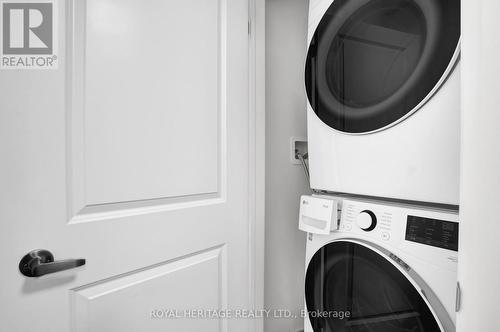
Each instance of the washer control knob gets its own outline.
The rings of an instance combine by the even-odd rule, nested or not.
[[[362,230],[367,232],[371,231],[375,228],[377,224],[377,220],[376,216],[372,211],[368,210],[364,210],[358,215],[357,220],[357,224]]]

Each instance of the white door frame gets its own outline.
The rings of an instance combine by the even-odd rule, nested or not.
[[[249,228],[249,256],[249,266],[251,285],[249,297],[251,306],[254,310],[264,309],[264,262],[265,240],[265,0],[249,0],[249,83],[250,131],[250,152],[249,179],[250,183]],[[253,323],[253,331],[258,332],[264,331],[264,319],[256,319]]]

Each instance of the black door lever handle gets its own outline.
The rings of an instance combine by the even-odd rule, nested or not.
[[[48,274],[70,269],[84,265],[85,265],[86,261],[85,259],[70,259],[54,261],[54,256],[50,251],[42,249],[36,249],[25,255],[21,260],[19,264],[19,269],[22,274],[27,277],[39,277]]]

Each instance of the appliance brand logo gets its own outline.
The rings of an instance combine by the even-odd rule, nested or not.
[[[0,0],[1,38],[0,69],[56,69],[58,64],[57,49],[57,28],[55,4],[54,0],[44,0],[35,2],[4,0]]]

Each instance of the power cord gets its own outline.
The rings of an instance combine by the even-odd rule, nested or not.
[[[310,177],[309,168],[307,163],[308,157],[308,153],[301,154],[297,149],[295,152],[295,157],[301,162],[304,172],[305,176],[310,188]]]

